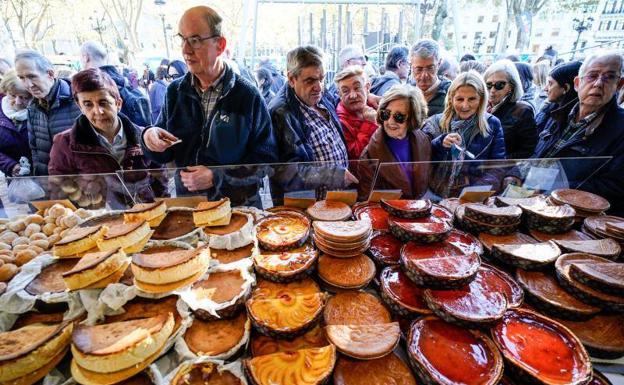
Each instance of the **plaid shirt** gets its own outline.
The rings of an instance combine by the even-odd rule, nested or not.
[[[202,90],[199,81],[193,75],[191,78],[191,84],[196,90],[198,94],[201,98],[201,102],[204,113],[204,119],[207,120],[209,119],[211,114],[215,107],[216,103],[222,92],[224,87],[223,80],[226,71],[224,66],[224,68],[219,76],[206,90]]]
[[[303,103],[297,98],[299,102],[301,110],[304,116],[305,124],[310,127],[309,141],[314,153],[314,161],[333,161],[347,167],[348,154],[345,146],[339,134],[339,127],[336,127],[332,119],[323,117],[319,112]],[[316,107],[325,111],[329,117],[331,116],[328,110],[319,103]]]
[[[604,109],[593,112],[577,122],[575,122],[579,109],[579,104],[577,103],[572,109],[568,117],[568,125],[563,131],[560,137],[545,155],[546,158],[553,157],[561,150],[569,144],[582,138],[583,139],[591,135],[600,124],[604,115]]]

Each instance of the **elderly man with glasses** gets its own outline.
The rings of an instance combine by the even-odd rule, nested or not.
[[[277,147],[268,110],[258,90],[252,84],[235,73],[224,61],[222,55],[226,47],[226,40],[221,31],[222,18],[211,7],[199,6],[186,10],[179,23],[178,41],[189,72],[172,82],[168,87],[163,106],[156,126],[145,130],[142,137],[142,143],[147,156],[160,163],[174,161],[176,166],[186,168],[180,174],[181,183],[190,191],[208,190],[216,184],[214,172],[206,166],[264,163],[277,162]]]
[[[447,91],[451,84],[450,80],[437,76],[440,63],[440,51],[438,43],[432,40],[426,39],[422,39],[415,44],[411,50],[411,64],[412,78],[415,84],[423,93],[428,105],[428,117],[443,112],[444,108]]]
[[[617,90],[623,86],[624,59],[620,53],[608,53],[588,57],[581,66],[578,75],[574,80],[574,87],[578,94],[578,104],[571,103],[551,112],[550,117],[541,133],[533,158],[577,158],[607,156],[613,157],[607,164],[597,170],[595,162],[569,161],[563,162],[566,174],[573,187],[601,195],[610,201],[612,214],[624,216],[624,130],[624,109],[618,106],[616,100]]]

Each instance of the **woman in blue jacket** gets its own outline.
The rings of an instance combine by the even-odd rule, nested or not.
[[[490,160],[505,159],[506,155],[504,137],[500,122],[496,117],[486,112],[488,101],[488,96],[485,83],[481,75],[474,71],[469,71],[460,74],[452,83],[447,94],[443,113],[432,116],[425,123],[422,130],[432,138],[432,161]],[[434,167],[433,176],[430,186],[433,192],[443,197],[454,196],[458,195],[464,187],[472,185],[491,185],[494,190],[498,189],[501,177],[501,173],[482,167],[483,162],[468,162],[464,163],[450,162],[444,162]]]

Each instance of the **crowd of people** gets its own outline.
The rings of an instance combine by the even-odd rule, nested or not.
[[[81,174],[173,166],[184,169],[179,173],[180,183],[189,191],[211,190],[217,182],[212,166],[226,165],[307,162],[332,162],[331,173],[345,186],[370,183],[371,173],[348,167],[350,160],[373,159],[397,165],[385,168],[378,176],[380,187],[402,189],[404,197],[450,196],[469,185],[486,184],[499,191],[509,183],[522,184],[516,173],[481,168],[476,161],[459,166],[447,161],[607,157],[613,158],[600,170],[577,168],[565,172],[586,175],[580,188],[609,198],[615,213],[624,213],[619,197],[624,193],[624,113],[617,96],[624,83],[624,58],[619,52],[604,53],[569,62],[545,54],[533,64],[520,62],[515,56],[506,57],[487,65],[468,53],[459,60],[443,57],[438,43],[424,38],[410,46],[395,46],[387,53],[383,74],[373,72],[361,47],[347,46],[339,54],[340,67],[330,84],[326,84],[324,55],[316,46],[297,46],[287,54],[284,75],[272,63],[264,62],[252,73],[228,57],[227,39],[222,32],[222,20],[216,11],[203,5],[186,10],[179,23],[177,36],[184,61],[164,61],[154,75],[147,94],[139,92],[121,70],[107,63],[107,52],[99,43],[87,42],[81,48],[82,70],[68,79],[57,76],[49,59],[35,51],[19,51],[13,63],[1,61],[0,168],[6,175],[20,175],[20,156],[31,158],[35,175]]]

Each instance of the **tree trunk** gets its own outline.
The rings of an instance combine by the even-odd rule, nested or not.
[[[437,41],[439,40],[444,26],[444,21],[448,16],[447,4],[447,0],[440,0],[434,19],[433,23],[431,37],[432,35],[432,40]]]
[[[510,29],[511,23],[513,16],[513,6],[512,2],[515,0],[505,0],[506,16],[501,28],[499,31],[498,36],[497,47],[494,49],[499,53],[505,53],[507,49],[508,33]]]
[[[515,47],[520,50],[520,52],[526,51],[529,47],[532,27],[532,16],[533,16],[529,10],[528,10],[523,13],[517,14],[515,16],[515,22],[517,30],[516,44]]]

